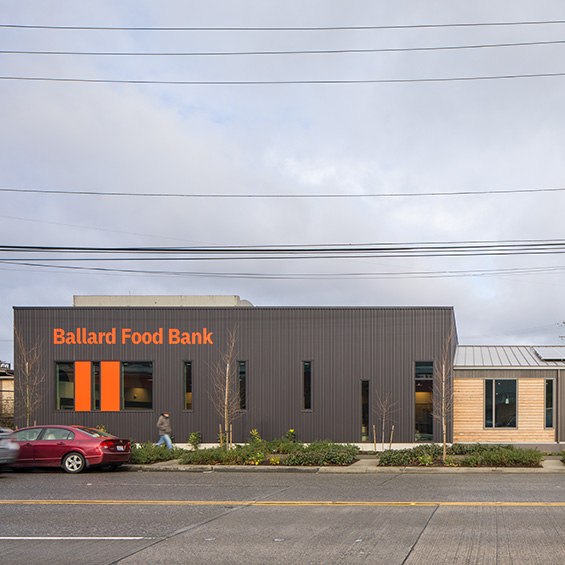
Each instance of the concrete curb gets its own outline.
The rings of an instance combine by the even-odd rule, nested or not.
[[[363,458],[348,466],[307,467],[289,466],[262,466],[202,465],[180,465],[173,462],[165,462],[148,465],[123,465],[122,470],[127,471],[164,472],[168,471],[191,472],[215,472],[294,473],[351,474],[435,474],[439,473],[460,474],[477,473],[481,474],[520,473],[565,473],[565,465],[558,459],[547,459],[542,462],[542,467],[538,468],[514,467],[494,467],[483,468],[461,467],[378,467],[376,458]]]

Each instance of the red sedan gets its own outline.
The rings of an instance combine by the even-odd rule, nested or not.
[[[10,437],[20,445],[20,451],[17,460],[11,463],[11,467],[62,467],[67,473],[78,473],[82,471],[88,466],[101,466],[113,470],[122,464],[128,462],[131,456],[130,440],[121,439],[95,428],[90,428],[79,426],[34,426],[20,429],[12,433]]]

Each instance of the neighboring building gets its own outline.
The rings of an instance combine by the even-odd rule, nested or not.
[[[440,425],[433,418],[433,370],[447,347],[453,357],[457,343],[453,308],[447,307],[364,308],[340,307],[257,307],[231,296],[227,303],[219,298],[157,297],[75,297],[73,307],[14,307],[14,328],[26,348],[42,346],[43,402],[31,418],[38,423],[103,425],[113,433],[140,441],[157,440],[156,421],[162,411],[170,412],[176,442],[186,442],[190,432],[201,431],[204,442],[216,442],[221,420],[213,409],[212,367],[226,350],[229,332],[237,331],[236,372],[240,410],[233,424],[235,441],[245,441],[253,428],[267,439],[283,436],[292,427],[302,441],[329,439],[339,442],[373,441],[373,426],[381,442],[377,399],[388,398],[394,413],[387,416],[387,423],[394,421],[394,442],[441,441]],[[23,426],[23,416],[16,414],[16,425]],[[22,374],[21,367],[15,365],[16,379]]]
[[[11,426],[13,422],[14,410],[14,372],[11,368],[9,363],[3,362],[0,361],[0,425]]]
[[[564,405],[563,389],[560,385],[561,376],[565,375],[565,347],[491,346],[458,346],[453,373],[453,402],[454,406],[453,425],[453,440],[460,442],[537,443],[565,441],[565,430],[562,411],[557,408]]]

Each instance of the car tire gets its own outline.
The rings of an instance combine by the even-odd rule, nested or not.
[[[71,452],[64,456],[62,463],[62,467],[65,472],[70,473],[79,473],[84,470],[86,464],[84,456],[82,454],[75,452]]]

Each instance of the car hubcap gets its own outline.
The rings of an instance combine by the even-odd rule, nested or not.
[[[77,456],[72,456],[68,458],[67,457],[66,464],[67,468],[70,470],[76,471],[80,469],[82,465],[81,459]]]

